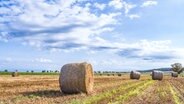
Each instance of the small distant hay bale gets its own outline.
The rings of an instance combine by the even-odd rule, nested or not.
[[[122,74],[118,74],[118,76],[122,76]]]
[[[19,73],[17,72],[12,72],[12,77],[18,77],[19,75]]]
[[[131,71],[130,74],[130,79],[135,79],[139,80],[141,75],[141,73],[136,71]]]
[[[178,73],[176,72],[171,72],[171,76],[174,77],[178,77]]]
[[[161,71],[154,71],[153,69],[152,74],[152,80],[162,80],[163,78],[163,72]]]
[[[93,72],[92,65],[88,63],[84,62],[85,63],[72,63],[64,65],[61,69],[59,81],[61,91],[64,93],[71,94],[77,93],[81,93],[81,92],[89,94],[90,93],[93,91],[94,80],[93,76],[94,78]]]

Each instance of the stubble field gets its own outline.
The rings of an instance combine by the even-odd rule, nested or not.
[[[91,95],[81,94],[64,94],[60,92],[58,80],[59,75],[25,75],[13,78],[13,77],[6,75],[2,75],[4,76],[0,76],[0,104],[184,104],[184,77],[173,78],[169,76],[164,76],[164,80],[160,81],[151,80],[151,77],[148,75],[143,75],[140,80],[130,80],[128,75],[124,75],[120,77],[116,76],[95,76],[95,80],[94,91]]]

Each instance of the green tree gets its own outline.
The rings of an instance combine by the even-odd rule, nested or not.
[[[45,73],[46,71],[47,70],[42,70],[42,73]]]
[[[173,71],[178,73],[179,74],[183,72],[184,68],[183,68],[181,63],[175,63],[171,65],[172,67],[172,69]]]
[[[5,68],[4,72],[8,72],[7,68],[6,70]]]

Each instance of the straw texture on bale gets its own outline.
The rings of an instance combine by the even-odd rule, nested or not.
[[[92,65],[85,62],[86,63],[73,63],[64,65],[61,69],[59,81],[61,91],[64,93],[72,94],[73,93],[81,93],[81,92],[89,94],[90,93],[93,91],[94,80],[93,75],[94,77],[93,72]]]
[[[176,72],[172,72],[171,75],[173,77],[178,77],[178,73]]]
[[[12,77],[18,77],[19,76],[18,72],[12,72]]]
[[[140,72],[132,71],[130,73],[130,79],[138,79],[139,81],[141,74]]]
[[[152,79],[155,80],[162,80],[163,78],[163,72],[159,71],[152,71]]]

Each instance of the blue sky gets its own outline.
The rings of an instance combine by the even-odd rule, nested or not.
[[[184,64],[184,49],[183,44],[184,34],[184,20],[183,22],[184,14],[184,1],[182,0],[66,0],[0,0],[0,70],[8,69],[13,71],[17,69],[22,71],[29,70],[59,70],[65,63],[82,62],[86,61],[93,64],[94,70],[120,71],[141,70],[164,67],[170,67],[171,64],[177,62]]]

